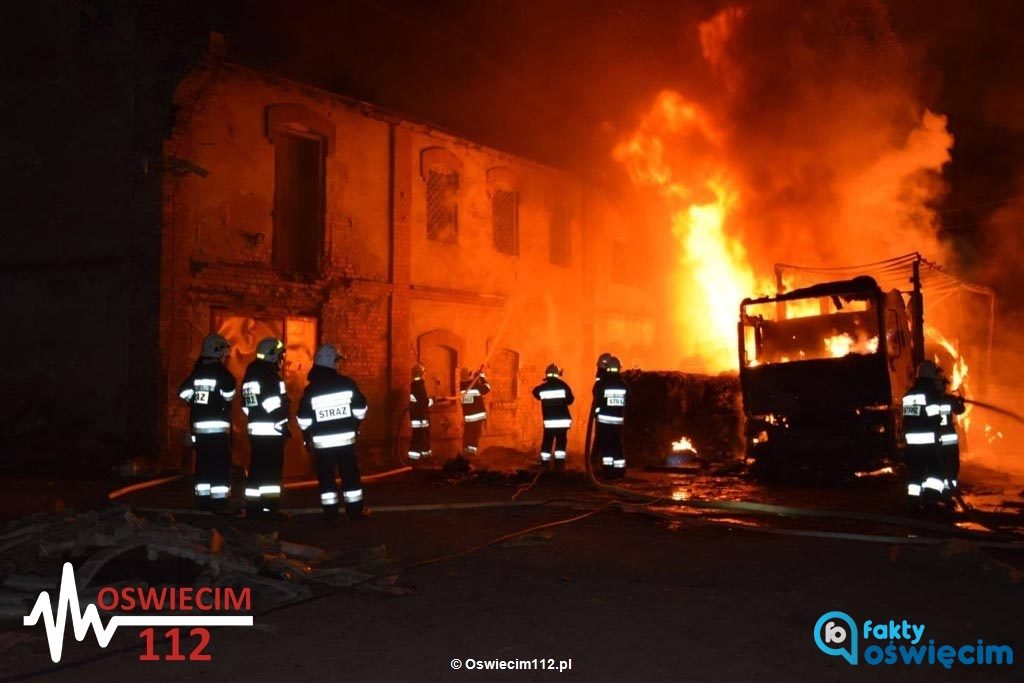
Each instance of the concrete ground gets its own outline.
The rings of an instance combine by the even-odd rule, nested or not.
[[[967,542],[935,548],[774,534],[789,530],[930,536],[935,532],[892,525],[830,520],[677,514],[662,505],[657,516],[610,507],[579,521],[547,528],[461,556],[447,557],[512,532],[577,516],[593,509],[600,495],[579,479],[563,481],[547,476],[519,500],[556,502],[540,506],[437,511],[383,511],[387,507],[412,503],[510,501],[518,483],[498,478],[453,483],[421,471],[366,485],[368,504],[381,510],[367,520],[326,525],[315,516],[298,516],[278,524],[226,517],[181,517],[197,525],[279,531],[282,538],[352,553],[384,545],[387,559],[382,572],[433,558],[445,558],[401,573],[397,583],[411,592],[398,596],[357,588],[261,615],[256,605],[255,627],[212,630],[208,662],[141,662],[137,629],[120,628],[108,650],[100,650],[91,635],[81,644],[68,635],[61,665],[50,663],[41,629],[9,626],[0,633],[0,642],[20,641],[0,654],[0,682],[36,673],[38,680],[376,681],[507,680],[670,681],[1021,680],[1020,664],[998,667],[854,666],[818,651],[812,632],[819,615],[842,609],[859,621],[907,620],[926,625],[926,636],[939,644],[1007,644],[1024,657],[1023,551],[982,552]],[[761,489],[743,480],[647,475],[632,477],[629,487],[677,499],[721,496],[837,510],[868,509],[900,514],[897,482],[878,481],[830,491]],[[133,506],[188,507],[188,486],[178,482],[125,497]],[[571,660],[571,670],[470,671],[467,660],[537,660],[537,666]],[[285,507],[315,507],[316,489],[286,491]],[[95,490],[83,484],[80,504],[99,504]],[[1008,526],[1016,525],[1013,509],[999,513]]]

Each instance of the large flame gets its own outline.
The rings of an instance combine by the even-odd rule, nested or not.
[[[744,297],[768,294],[777,289],[771,264],[779,261],[826,265],[850,265],[915,251],[942,258],[944,249],[937,239],[933,201],[944,191],[938,171],[948,160],[952,142],[944,117],[925,110],[915,99],[909,68],[883,10],[868,2],[860,13],[855,3],[826,3],[808,15],[797,2],[796,12],[801,18],[793,30],[775,31],[777,20],[758,6],[736,6],[724,9],[697,28],[701,49],[712,82],[694,97],[672,89],[660,92],[636,129],[621,140],[612,153],[641,191],[655,190],[680,250],[674,305],[682,364],[688,370],[714,372],[736,368],[736,323],[739,303]],[[819,311],[792,304],[787,316],[817,315]],[[849,24],[864,30],[821,34]],[[822,19],[806,19],[819,11]]]
[[[727,227],[739,198],[728,179],[730,172],[710,155],[722,141],[722,135],[715,128],[708,113],[676,92],[662,91],[639,130],[615,149],[614,156],[625,165],[638,185],[654,187],[664,199],[671,215],[671,231],[682,247],[678,276],[677,318],[685,329],[685,352],[716,368],[733,367],[736,362],[735,342],[737,305],[745,296],[773,290],[770,280],[758,282],[741,241],[728,234]],[[690,140],[688,145],[678,146],[679,140]],[[704,168],[704,173],[693,173],[693,168]]]
[[[943,363],[937,355],[933,359],[945,372],[948,367],[949,391],[961,393],[966,398],[971,398],[971,392],[967,382],[969,368],[965,359],[956,346],[936,328],[930,325],[925,325],[925,334],[928,339],[938,344],[949,356],[950,364]],[[965,432],[970,430],[971,421],[972,405],[968,404],[964,413],[960,416],[959,421]]]
[[[696,454],[697,450],[692,441],[687,436],[682,436],[676,441],[672,442],[672,448],[673,452],[684,452],[689,451]]]

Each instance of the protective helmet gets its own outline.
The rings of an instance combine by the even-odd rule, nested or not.
[[[334,369],[341,357],[341,355],[333,344],[327,343],[319,346],[315,354],[314,361],[314,365]]]
[[[556,363],[550,363],[545,370],[546,376],[551,377],[560,377],[563,371]]]
[[[412,380],[421,379],[426,370],[426,368],[421,364],[418,363],[412,366],[411,373]]]
[[[460,380],[465,382],[472,380],[473,376],[473,371],[467,367],[463,367],[460,371]]]
[[[937,364],[933,361],[929,360],[923,360],[918,366],[916,376],[919,379],[926,379],[937,380],[939,372]]]
[[[608,363],[614,356],[608,352],[602,352],[598,358],[597,363],[597,368],[599,371],[607,369]]]
[[[206,358],[222,360],[227,356],[230,345],[228,341],[220,334],[212,334],[203,339],[201,351],[201,357]]]
[[[274,363],[278,362],[284,352],[284,345],[281,340],[273,337],[263,338],[257,345],[256,350],[256,358],[262,360]]]
[[[609,372],[614,372],[616,373],[621,371],[621,360],[614,356],[611,356],[608,360],[606,366],[606,370]]]

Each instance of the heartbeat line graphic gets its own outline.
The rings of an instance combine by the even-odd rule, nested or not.
[[[253,616],[112,616],[105,626],[95,604],[88,604],[83,612],[80,608],[76,580],[71,563],[64,563],[56,610],[51,602],[49,593],[45,591],[40,593],[29,615],[23,618],[24,626],[34,626],[42,619],[46,633],[51,659],[55,664],[61,660],[67,619],[70,613],[75,640],[82,642],[92,628],[100,648],[107,648],[118,626],[253,626]]]

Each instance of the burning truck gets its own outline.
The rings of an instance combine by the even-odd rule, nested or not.
[[[879,468],[898,453],[901,431],[900,399],[914,379],[915,342],[902,295],[897,290],[883,291],[874,278],[863,276],[853,279],[819,284],[772,296],[743,300],[740,306],[739,337],[739,373],[745,423],[746,455],[754,460],[754,471],[765,476],[809,470],[841,476]]]

